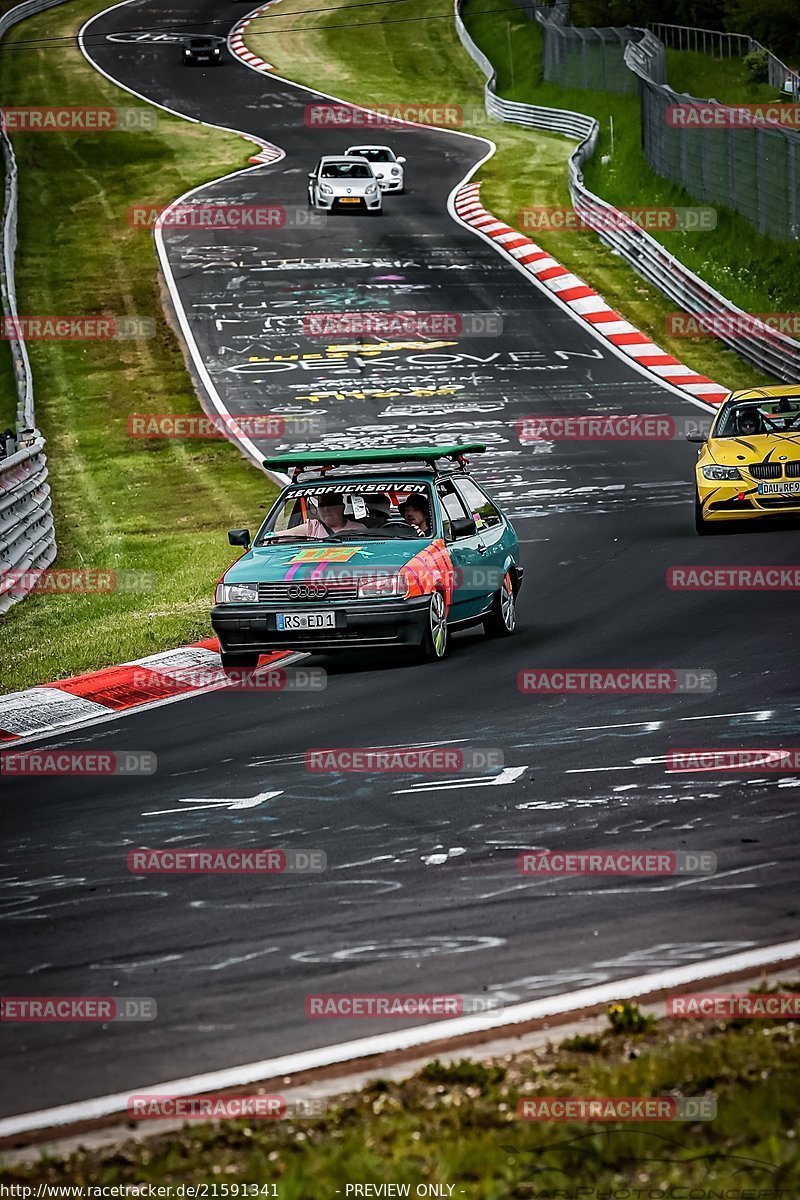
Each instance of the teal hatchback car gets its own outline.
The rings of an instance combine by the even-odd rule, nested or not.
[[[246,550],[218,581],[211,618],[225,669],[253,668],[262,652],[285,650],[328,653],[354,647],[413,646],[424,660],[439,660],[447,654],[450,631],[481,624],[489,636],[509,636],[516,628],[516,602],[522,582],[518,539],[510,521],[468,470],[467,455],[485,452],[483,443],[368,450],[293,452],[264,459],[264,467],[293,474],[253,539],[247,529],[230,530],[229,542]]]

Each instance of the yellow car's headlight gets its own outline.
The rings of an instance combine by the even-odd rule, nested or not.
[[[714,465],[701,467],[704,478],[717,481],[730,480],[740,480],[742,476],[738,468],[734,467]]]

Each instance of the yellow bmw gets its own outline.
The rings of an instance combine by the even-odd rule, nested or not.
[[[699,535],[711,532],[711,525],[718,522],[775,516],[800,515],[800,384],[738,390],[730,394],[714,417],[708,435],[696,430],[687,435],[688,440],[701,444],[696,467],[695,526]]]

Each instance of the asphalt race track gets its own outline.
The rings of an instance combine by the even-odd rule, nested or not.
[[[159,1019],[143,1024],[20,1026],[5,1033],[6,1061],[16,1082],[3,1116],[386,1031],[389,1021],[307,1020],[303,1003],[308,992],[463,992],[519,1001],[790,938],[797,928],[797,849],[791,831],[800,777],[779,774],[667,774],[662,757],[672,748],[791,745],[797,736],[797,617],[792,593],[676,592],[665,585],[670,565],[793,563],[799,534],[790,528],[696,538],[691,517],[693,447],[683,441],[519,444],[515,424],[522,415],[584,412],[672,414],[681,429],[705,414],[613,355],[486,244],[448,216],[446,198],[487,150],[482,140],[414,128],[386,138],[407,158],[408,193],[386,198],[383,218],[332,217],[323,229],[303,222],[258,234],[170,229],[165,242],[181,299],[216,389],[233,413],[277,412],[324,418],[327,445],[381,445],[404,439],[481,437],[491,449],[476,471],[511,513],[522,541],[526,571],[517,636],[502,642],[462,633],[444,663],[424,667],[387,655],[304,660],[329,671],[324,692],[212,693],[38,743],[83,748],[155,751],[159,771],[149,779],[6,781],[3,914],[9,994],[153,996]],[[304,111],[314,96],[226,59],[217,70],[182,69],[176,45],[106,40],[108,34],[195,22],[199,33],[220,17],[220,4],[146,1],[111,9],[89,27],[86,49],[109,76],[180,113],[259,135],[286,150],[285,160],[204,188],[202,199],[305,207],[305,176],[317,159],[363,137],[306,125]],[[503,316],[503,334],[393,347],[374,354],[304,335],[300,314],[407,308]],[[709,878],[528,880],[517,872],[517,853],[527,847],[681,849],[716,853],[719,871]],[[411,745],[438,741],[503,749],[505,770],[484,777],[318,774],[304,769],[308,747]],[[317,876],[138,877],[127,871],[126,854],[137,846],[286,847],[325,850],[329,869]],[[524,667],[706,668],[718,676],[716,693],[626,697],[522,695],[516,677]],[[265,796],[250,809],[201,803]]]

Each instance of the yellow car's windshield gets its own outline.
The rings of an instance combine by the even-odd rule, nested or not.
[[[800,392],[798,396],[782,397],[778,399],[752,400],[729,406],[721,415],[719,423],[713,434],[715,438],[754,436],[772,434],[800,434]]]

